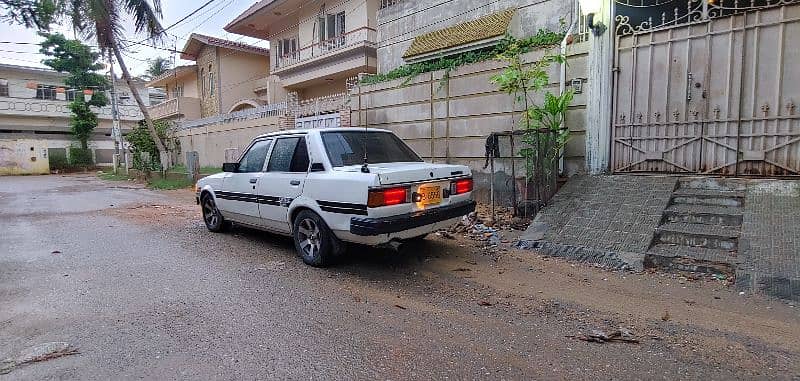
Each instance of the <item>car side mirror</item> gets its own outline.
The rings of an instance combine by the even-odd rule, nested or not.
[[[310,168],[310,172],[324,172],[325,170],[325,168],[323,164],[321,163],[313,163]]]
[[[225,172],[231,172],[233,173],[238,172],[240,164],[238,163],[224,163],[222,167],[222,171]]]

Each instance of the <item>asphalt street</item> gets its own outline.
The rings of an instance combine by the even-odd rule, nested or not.
[[[242,228],[218,235],[206,231],[190,191],[155,192],[129,182],[103,182],[91,175],[70,176],[0,177],[0,360],[43,342],[66,342],[78,349],[78,354],[20,366],[1,376],[1,380],[91,379],[390,379],[739,379],[800,377],[800,316],[798,308],[781,301],[739,296],[732,287],[656,274],[614,273],[510,250],[491,253],[470,240],[433,238],[397,253],[354,246],[340,265],[327,269],[308,268],[296,256],[290,239]],[[630,329],[641,343],[590,343],[575,339],[581,332],[618,327]]]

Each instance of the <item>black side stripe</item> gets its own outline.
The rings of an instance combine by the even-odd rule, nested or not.
[[[216,191],[215,193],[217,198],[226,200],[248,202],[264,204],[269,205],[280,206],[280,197],[270,196],[261,196],[253,194],[221,191]]]
[[[367,205],[363,204],[359,204],[343,203],[327,201],[317,201],[322,211],[333,213],[343,214],[360,215],[367,215]]]

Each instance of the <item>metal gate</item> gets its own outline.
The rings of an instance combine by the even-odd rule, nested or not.
[[[615,172],[655,172],[769,176],[800,176],[800,117],[797,110],[800,94],[800,2],[795,0],[759,1],[720,0],[716,1],[700,0],[674,2],[685,4],[668,13],[664,7],[673,1],[654,0],[652,5],[660,14],[631,22],[631,16],[619,13],[616,17],[615,90],[611,168]],[[640,11],[648,6],[634,5],[618,0],[618,8],[635,7]],[[644,0],[634,0],[637,5]]]

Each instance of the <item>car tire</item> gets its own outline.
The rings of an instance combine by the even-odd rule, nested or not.
[[[333,233],[321,217],[312,211],[308,210],[302,210],[295,218],[293,222],[293,238],[296,250],[298,254],[306,264],[316,267],[325,267],[333,263],[334,259],[344,251],[344,245]]]
[[[201,198],[200,203],[204,222],[208,230],[215,233],[224,232],[230,229],[231,225],[232,225],[230,221],[226,221],[217,207],[212,196],[209,194],[204,194]]]

